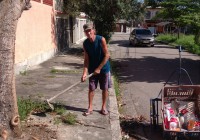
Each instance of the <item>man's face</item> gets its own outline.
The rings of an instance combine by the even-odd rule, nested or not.
[[[85,31],[84,31],[86,36],[88,37],[86,38],[92,38],[94,35],[94,30],[93,29],[89,29]]]

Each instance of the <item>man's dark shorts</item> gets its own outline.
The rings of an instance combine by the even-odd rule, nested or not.
[[[111,77],[110,72],[106,73],[101,73],[97,75],[95,75],[89,78],[89,89],[93,91],[94,90],[97,88],[99,82],[100,86],[100,89],[103,90],[108,90],[106,89],[111,88]]]

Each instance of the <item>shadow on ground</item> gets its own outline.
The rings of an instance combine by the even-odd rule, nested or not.
[[[79,47],[75,48],[70,48],[67,50],[63,52],[58,52],[58,56],[59,54],[70,55],[79,56],[83,56],[83,51],[82,47]]]
[[[184,136],[177,133],[176,134],[172,133],[171,134],[164,130],[161,124],[155,127],[153,125],[147,124],[143,122],[136,121],[135,119],[122,119],[120,124],[121,126],[122,131],[124,139],[135,140],[199,140],[199,138],[198,136],[190,137]]]
[[[129,139],[140,140],[163,140],[162,135],[162,129],[160,125],[157,129],[152,128],[150,124],[146,124],[142,122],[139,122],[134,119],[122,119],[120,124],[121,126],[122,132],[125,138],[128,136]]]
[[[144,82],[153,83],[166,82],[167,80],[173,72],[176,72],[172,76],[169,82],[170,83],[178,82],[177,81],[179,75],[179,71],[177,71],[179,68],[179,58],[173,59],[165,59],[148,56],[150,57],[136,58],[121,58],[117,60],[112,60],[113,66],[118,75],[118,77],[121,83],[132,82]],[[195,60],[187,59],[183,58],[182,61],[183,62],[182,66],[187,72],[186,74],[183,70],[180,74],[181,74],[181,78],[180,80],[182,84],[191,84],[188,78],[187,74],[188,73],[194,84],[199,84],[200,82],[200,62]]]

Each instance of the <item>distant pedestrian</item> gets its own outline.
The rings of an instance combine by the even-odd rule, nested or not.
[[[94,92],[98,85],[98,82],[102,91],[102,105],[100,113],[104,114],[102,115],[107,115],[108,111],[106,107],[106,104],[108,96],[108,88],[110,88],[110,67],[109,58],[110,56],[108,50],[106,41],[104,37],[95,34],[95,30],[91,24],[87,24],[83,25],[83,27],[86,37],[88,38],[83,42],[84,58],[84,62],[83,73],[81,80],[84,82],[88,73],[90,74],[93,73],[95,74],[93,76],[89,78],[89,88],[88,97],[89,103],[87,111],[82,115],[88,115],[92,114],[93,108],[92,101],[93,103]]]

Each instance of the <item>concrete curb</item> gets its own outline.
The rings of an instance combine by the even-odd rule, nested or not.
[[[118,109],[116,96],[115,91],[113,85],[112,88],[109,89],[109,97],[108,101],[109,105],[109,112],[110,110],[109,117],[110,120],[112,140],[120,140],[122,139],[121,132],[119,117],[119,114]],[[113,77],[111,76],[112,83],[114,83]]]

